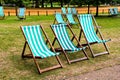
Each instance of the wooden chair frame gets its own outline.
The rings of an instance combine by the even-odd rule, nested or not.
[[[58,24],[62,24],[64,23],[59,23],[58,22],[55,15],[56,15],[56,12],[54,16],[55,18],[53,24],[55,24],[55,23]],[[64,19],[62,13],[61,16],[65,24],[66,23],[67,24]],[[57,22],[57,23],[56,23],[56,22]]]
[[[50,26],[53,33],[55,37],[52,43],[52,46],[54,46],[56,40],[57,41],[60,47],[61,48],[57,48],[54,50],[58,51],[63,52],[64,55],[67,60],[68,64],[69,64],[80,61],[84,60],[88,60],[89,59],[87,54],[84,50],[83,48],[82,51],[84,53],[85,57],[76,59],[74,60],[70,60],[68,57],[67,53],[65,52],[68,52],[64,50],[60,44],[59,40],[58,40],[56,35],[52,28],[52,26]],[[67,24],[68,29],[69,29],[73,36],[73,38],[71,40],[74,38],[78,43],[80,46],[78,46],[82,48],[82,47],[80,43],[75,35],[70,27],[70,26],[71,25]]]
[[[92,49],[91,46],[92,44],[96,44],[97,42],[90,43],[87,41],[87,37],[86,37],[82,27],[81,26],[79,19],[78,20],[78,21],[80,25],[81,31],[80,29],[79,38],[79,43],[83,32],[83,36],[85,37],[86,44],[82,44],[82,46],[88,46],[89,49],[91,53],[93,58],[97,56],[104,55],[105,54],[109,54],[110,53],[108,48],[105,42],[103,42],[103,44],[105,48],[106,51],[105,52],[97,53],[95,54]],[[96,34],[100,34],[99,35],[101,39],[101,40],[105,40],[104,39],[99,29],[99,27],[93,15],[92,16],[94,26],[96,29]],[[111,40],[110,38],[109,41]],[[77,18],[78,18],[78,17],[77,16]],[[79,45],[79,44],[78,43],[78,45]]]
[[[66,13],[67,20],[66,21],[70,26],[75,25],[78,27],[80,26],[78,24],[73,17],[73,14],[71,14],[73,19],[75,23],[75,24],[70,23],[68,18],[67,15]]]
[[[25,10],[24,17],[20,18],[22,17],[19,17],[18,12],[19,11],[20,13],[20,8],[18,8],[19,10],[17,10],[17,17],[21,20],[25,20],[26,18],[26,13],[25,15],[26,11],[26,8],[24,6]]]
[[[0,16],[0,19],[4,19],[5,18],[5,14],[3,9],[4,16]],[[3,7],[2,5],[1,7]]]
[[[46,69],[41,69],[37,61],[35,60],[38,59],[43,59],[40,57],[34,57],[30,48],[30,46],[29,46],[24,34],[22,35],[24,35],[25,41],[24,48],[23,46],[22,56],[20,57],[25,58],[33,58],[34,61],[36,66],[39,73],[40,74],[47,71],[59,68],[63,68],[63,66],[60,60],[58,55],[55,56],[55,57],[57,60],[59,64],[52,67],[44,68]],[[40,26],[42,31],[45,36],[47,44],[48,42],[53,52],[55,52],[55,50],[50,41],[46,33],[42,27],[40,24]],[[25,51],[27,44],[29,48],[31,54],[25,54]],[[23,34],[23,30],[22,32]],[[22,28],[21,29],[22,31]]]

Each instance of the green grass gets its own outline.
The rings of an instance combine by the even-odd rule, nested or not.
[[[26,20],[20,21],[17,17],[13,16],[8,16],[10,17],[6,17],[5,20],[0,20],[0,79],[3,80],[58,80],[67,78],[73,76],[79,75],[93,70],[97,70],[105,67],[112,66],[118,64],[120,64],[120,53],[119,55],[120,49],[120,22],[120,18],[118,17],[97,17],[96,19],[100,27],[101,25],[101,31],[105,39],[111,38],[112,40],[112,41],[107,43],[107,44],[109,47],[110,51],[110,55],[105,55],[97,57],[93,59],[90,54],[89,50],[86,50],[90,57],[90,60],[88,60],[71,64],[72,65],[68,65],[66,62],[66,58],[65,60],[64,55],[60,55],[60,58],[63,64],[64,64],[64,68],[60,69],[58,69],[43,73],[40,75],[38,74],[37,69],[33,61],[33,59],[24,59],[26,60],[21,59],[21,53],[23,48],[24,42],[24,38],[20,29],[20,26],[27,25],[32,25],[39,24],[43,25],[45,30],[50,38],[50,40],[53,40],[53,34],[50,29],[49,26],[49,25],[53,23],[54,19],[54,16],[27,16]],[[51,58],[41,60],[37,60],[40,62],[40,66],[43,68],[47,66],[49,66],[55,64],[55,60],[52,56]],[[95,45],[99,47],[96,47],[93,46],[95,52],[98,52],[103,50],[103,47],[100,47],[97,45]],[[73,28],[73,30],[76,34],[78,37],[79,29],[77,28]],[[69,54],[71,55],[70,58],[78,57],[79,56],[76,52],[75,54]],[[27,48],[26,52],[29,53],[29,49]]]

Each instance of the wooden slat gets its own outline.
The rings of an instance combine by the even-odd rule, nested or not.
[[[71,63],[80,61],[89,59],[87,57],[83,57],[83,58],[76,59],[74,60],[70,60]]]
[[[107,51],[106,52],[102,52],[100,53],[94,54],[95,57],[98,56],[106,54],[109,54]]]
[[[51,70],[59,68],[63,68],[62,67],[61,65],[58,65],[51,67],[40,70],[40,74],[41,73]]]

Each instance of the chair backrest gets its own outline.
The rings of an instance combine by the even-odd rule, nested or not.
[[[51,25],[52,28],[60,44],[64,50],[66,50],[70,51],[68,50],[73,51],[78,51],[79,49],[80,48],[76,48],[74,44],[71,42],[70,37],[68,34],[66,25],[64,24],[59,24],[57,25]]]
[[[18,16],[21,17],[25,16],[25,12],[26,8],[19,8],[19,11]]]
[[[100,42],[101,41],[97,35],[95,31],[95,29],[93,23],[92,15],[90,14],[81,14],[83,15],[78,15],[78,19],[82,28],[83,31],[86,37],[87,41],[91,43],[94,42]]]
[[[77,15],[77,11],[76,8],[72,8],[72,14]]]
[[[36,25],[32,26],[23,26],[21,27],[26,40],[27,41],[32,53],[33,53],[33,56],[38,56],[42,58],[51,57],[49,56],[54,56],[55,54],[49,50],[44,41],[41,31],[40,25]]]
[[[66,14],[68,20],[70,24],[76,24],[75,20],[74,19],[72,14]]]
[[[113,8],[114,12],[114,14],[116,14],[117,16],[118,12],[118,8]]]
[[[0,16],[4,16],[3,6],[0,6]]]
[[[66,8],[64,7],[61,8],[63,14],[64,14],[68,13],[66,12]]]
[[[61,14],[60,13],[56,13],[55,16],[56,19],[59,24],[63,23],[64,25],[65,23]]]
[[[110,7],[109,11],[110,15],[114,15],[115,14],[112,7],[111,9]]]
[[[67,9],[67,13],[70,14],[72,14],[71,8],[69,6]]]

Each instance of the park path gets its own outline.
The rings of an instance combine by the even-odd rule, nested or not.
[[[63,80],[120,80],[120,65],[116,65],[114,66],[110,66],[112,67],[105,68],[98,70],[86,73],[82,74],[78,76],[70,77],[66,79]]]

